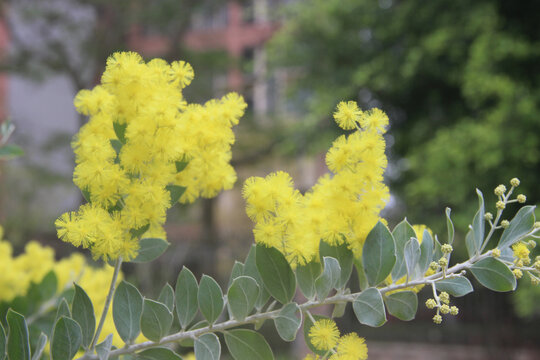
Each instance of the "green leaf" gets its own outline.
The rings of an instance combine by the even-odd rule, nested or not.
[[[321,356],[325,355],[326,351],[319,350],[314,347],[310,340],[309,333],[313,324],[313,323],[308,315],[304,316],[304,320],[303,333],[305,342],[309,349],[314,353],[320,356]],[[315,314],[312,314],[312,317],[317,321],[324,319],[328,319],[328,317]]]
[[[236,278],[244,275],[244,264],[236,260],[231,271],[231,273],[228,284],[228,287],[230,287],[234,279],[236,279]]]
[[[232,357],[237,360],[273,360],[274,358],[272,351],[270,347],[262,335],[254,331],[246,329],[236,329],[225,332],[225,341]]]
[[[437,262],[444,254],[442,252],[441,245],[437,238],[437,236],[435,236],[434,241],[434,246],[432,260],[433,261]]]
[[[409,321],[414,319],[417,311],[418,303],[417,295],[412,291],[400,291],[386,296],[385,300],[387,308],[389,313],[399,319],[405,321]]]
[[[473,291],[473,287],[468,279],[464,277],[458,277],[454,278],[449,278],[437,281],[435,283],[437,290],[446,292],[452,296],[456,297],[460,297],[465,295]]]
[[[82,334],[82,346],[86,349],[90,344],[94,335],[96,323],[93,305],[90,299],[84,290],[76,284],[74,284],[75,289],[75,293],[72,306],[72,319],[76,321],[81,328]]]
[[[392,235],[395,241],[396,261],[391,273],[393,282],[397,281],[407,274],[407,270],[404,255],[404,248],[406,243],[413,237],[417,237],[416,233],[412,227],[408,222],[406,218],[393,229]]]
[[[354,260],[354,264],[357,271],[357,273],[359,284],[360,289],[363,290],[367,289],[369,286],[367,279],[367,277],[365,273],[364,268],[361,257],[359,258],[355,258]]]
[[[119,122],[115,121],[114,120],[113,125],[114,131],[118,139],[121,143],[121,144],[125,144],[126,142],[125,134],[127,126],[127,123],[120,124]]]
[[[452,245],[454,240],[454,226],[450,216],[451,212],[451,210],[448,206],[445,210],[446,218],[448,242],[448,244]]]
[[[167,283],[162,289],[158,298],[158,302],[160,302],[166,305],[170,312],[173,312],[175,303],[174,292],[173,288]]]
[[[57,311],[56,316],[54,321],[56,324],[56,322],[60,317],[64,316],[68,318],[71,318],[71,310],[70,312],[69,306],[65,298],[63,298],[60,302]]]
[[[142,263],[149,262],[162,255],[169,245],[169,244],[166,240],[157,238],[144,238],[140,240],[139,245],[140,246],[138,254],[136,258],[130,261],[136,263]]]
[[[82,335],[80,326],[73,320],[62,316],[56,323],[52,336],[51,349],[52,360],[71,360],[77,353],[82,343]]]
[[[362,256],[362,260],[364,268],[368,281],[371,286],[375,286],[385,280],[392,270],[396,261],[394,238],[386,226],[379,221],[368,235],[364,244]]]
[[[241,276],[234,279],[228,291],[228,302],[230,310],[234,318],[240,321],[244,320],[249,314],[254,307],[254,306],[259,294],[259,287],[253,278],[246,276]]]
[[[6,334],[1,322],[0,323],[0,360],[4,360],[6,356]]]
[[[96,345],[96,352],[99,358],[99,360],[108,360],[108,357],[112,347],[113,335],[109,334],[104,341]]]
[[[482,193],[480,190],[476,189],[477,194],[479,202],[479,206],[478,210],[473,219],[473,222],[471,228],[472,232],[469,238],[469,242],[466,243],[469,254],[470,257],[479,254],[481,248],[484,240],[485,224],[485,214],[484,201]]]
[[[186,329],[188,325],[192,322],[197,313],[198,307],[198,286],[196,278],[190,270],[184,266],[178,276],[175,289],[176,310],[182,329]]]
[[[177,203],[187,188],[183,186],[173,185],[167,185],[166,188],[170,193],[170,198],[171,206]]]
[[[112,147],[115,151],[117,155],[118,156],[120,152],[123,145],[121,141],[116,139],[110,139],[110,143]]]
[[[316,279],[315,284],[316,291],[318,300],[324,300],[331,290],[331,289],[336,287],[340,278],[341,269],[339,263],[335,258],[329,257],[324,257],[323,260],[324,266],[322,274]]]
[[[123,280],[118,286],[115,292],[113,302],[113,319],[118,333],[124,342],[128,343],[136,339],[140,332],[140,326],[143,309],[143,298],[138,289],[133,285]]]
[[[422,243],[420,244],[421,254],[417,266],[417,278],[422,278],[428,269],[430,264],[432,260],[433,254],[434,242],[432,237],[427,229],[425,229],[422,238]]]
[[[177,172],[179,172],[183,171],[188,164],[190,162],[186,161],[177,161],[176,160],[175,165]]]
[[[163,347],[156,347],[141,351],[141,352],[137,353],[136,358],[138,360],[182,360],[182,358],[171,350],[171,349]]]
[[[132,238],[138,238],[141,236],[149,229],[150,225],[149,223],[145,225],[136,229],[131,229],[130,232]]]
[[[509,225],[504,231],[497,246],[500,249],[507,247],[512,245],[532,230],[535,220],[535,213],[534,215],[535,206],[528,205],[521,208],[519,210],[512,220],[511,220]]]
[[[91,203],[91,195],[88,189],[89,188],[84,188],[86,189],[81,189],[81,193],[84,199],[89,203]]]
[[[330,245],[321,240],[319,249],[321,260],[326,256],[334,258],[338,261],[341,269],[340,277],[336,285],[336,288],[340,289],[345,287],[351,275],[353,266],[353,254],[345,242],[343,244],[335,246]]]
[[[477,254],[477,250],[475,241],[474,236],[474,232],[472,228],[472,226],[467,233],[465,238],[465,242],[469,258],[471,258]]]
[[[256,246],[257,245],[253,244],[250,249],[246,258],[244,265],[244,271],[243,275],[248,276],[254,278],[259,286],[259,295],[257,300],[255,304],[255,309],[260,310],[268,301],[270,295],[264,286],[263,282],[256,265]]]
[[[31,360],[40,360],[48,340],[48,337],[42,332],[41,332],[37,341]],[[1,359],[3,355],[0,355],[0,359]]]
[[[219,360],[221,352],[221,346],[218,337],[212,333],[204,334],[195,340],[194,347],[195,356],[197,360]]]
[[[199,308],[204,317],[211,325],[218,319],[224,307],[223,294],[221,289],[214,279],[207,275],[203,275],[200,282],[198,293],[198,300]]]
[[[45,301],[50,299],[56,294],[58,286],[57,276],[53,270],[50,270],[45,276],[39,284],[37,288],[39,293],[40,300]]]
[[[386,315],[382,296],[379,290],[375,288],[368,288],[360,293],[353,303],[353,309],[356,316],[360,323],[373,327],[378,327],[383,325],[386,321]]]
[[[342,317],[345,313],[346,308],[348,303],[346,302],[339,302],[334,304],[334,306],[331,317],[334,318],[338,318]],[[349,288],[348,288],[342,293],[345,295],[349,295],[351,292]]]
[[[167,335],[171,327],[173,319],[173,315],[169,310],[166,305],[149,299],[144,299],[141,320],[141,329],[144,336],[153,341],[158,341],[162,338]]]
[[[19,146],[15,145],[5,145],[1,147],[0,148],[0,159],[5,158],[13,158],[17,157],[22,156],[24,155],[24,151]]]
[[[304,295],[308,299],[312,299],[315,295],[315,281],[319,276],[322,272],[322,267],[319,261],[313,259],[312,261],[304,265],[297,266],[296,271],[296,278],[300,289]]]
[[[264,286],[273,297],[283,304],[285,304],[291,301],[295,293],[296,287],[296,281],[295,276],[289,264],[281,252],[274,248],[268,248],[263,245],[257,245],[255,254],[256,256],[256,266],[263,282]]]
[[[511,270],[502,262],[492,257],[488,257],[479,261],[471,266],[470,270],[479,282],[488,289],[499,292],[505,292],[515,290],[516,286],[516,280]]]
[[[419,274],[416,270],[418,266],[418,262],[420,258],[421,251],[420,249],[420,245],[418,241],[414,236],[408,241],[406,243],[404,249],[404,255],[405,263],[409,280],[413,280],[417,278]]]
[[[301,325],[302,319],[302,314],[297,304],[293,302],[286,305],[281,309],[278,315],[274,319],[274,323],[277,331],[280,337],[285,341],[291,342],[295,340],[298,331]]]
[[[7,315],[7,322],[9,331],[7,341],[7,356],[9,360],[30,360],[30,352],[28,328],[24,316],[10,309],[9,308]]]

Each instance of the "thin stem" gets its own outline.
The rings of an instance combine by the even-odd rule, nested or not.
[[[119,256],[116,261],[114,271],[109,290],[103,310],[96,332],[91,343],[89,347],[89,352],[93,352],[94,348],[97,343],[105,321],[107,316],[110,305],[114,294],[119,273],[122,262],[122,258],[123,257]]]

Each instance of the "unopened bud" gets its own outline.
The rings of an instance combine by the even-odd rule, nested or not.
[[[446,304],[449,304],[450,300],[449,294],[446,292],[441,292],[439,295],[440,301]]]
[[[456,315],[460,312],[459,311],[458,307],[454,306],[453,305],[450,309],[450,314],[455,316]]]
[[[515,269],[514,268],[513,273],[516,279],[520,279],[523,275],[523,272],[519,269]]]
[[[438,262],[438,264],[442,267],[446,267],[448,265],[448,261],[445,257],[441,257]]]
[[[433,322],[436,324],[441,324],[442,322],[442,316],[438,314],[433,317]]]
[[[534,223],[533,227],[536,228],[540,228],[540,221],[539,223],[538,221]]]
[[[517,201],[520,203],[525,203],[526,201],[526,196],[522,194],[519,194],[517,197]]]
[[[484,215],[485,220],[488,220],[489,221],[493,219],[493,214],[489,212],[486,212]]]
[[[450,308],[447,304],[443,304],[440,308],[440,312],[443,314],[448,314],[450,312]]]
[[[502,201],[497,201],[496,203],[496,207],[498,210],[502,210],[505,209],[505,203]]]
[[[537,244],[536,241],[532,240],[529,240],[528,243],[528,247],[532,249],[534,249],[535,248]]]
[[[500,196],[504,195],[505,191],[506,193],[506,188],[505,186],[501,184],[496,187],[494,191],[495,195]]]
[[[516,187],[520,185],[520,180],[517,178],[513,178],[510,180],[510,184],[514,187]]]
[[[433,299],[431,298],[427,300],[425,304],[428,309],[432,309],[435,308],[436,304],[436,301]]]
[[[508,220],[502,220],[501,223],[501,227],[504,229],[508,228],[509,224],[510,224]]]
[[[448,254],[452,252],[453,250],[452,246],[449,244],[443,244],[441,247],[441,251],[446,254]]]
[[[533,265],[534,268],[538,271],[540,271],[540,261],[536,261]]]
[[[500,249],[496,248],[492,250],[492,256],[496,258],[500,257],[501,253]]]
[[[540,279],[536,278],[537,277],[530,276],[531,280],[531,284],[534,285],[539,285],[540,283]]]
[[[439,266],[436,262],[432,261],[429,266],[431,270],[436,271],[439,267]]]

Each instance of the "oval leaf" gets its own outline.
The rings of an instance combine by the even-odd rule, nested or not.
[[[378,327],[383,325],[386,321],[386,315],[382,296],[379,290],[375,288],[368,288],[360,293],[353,303],[353,309],[356,316],[360,323],[373,327]]]
[[[84,290],[76,284],[74,284],[75,289],[75,293],[72,306],[72,318],[78,323],[81,328],[82,334],[82,346],[86,349],[90,344],[93,338],[95,330],[96,322],[93,305],[90,299]]]
[[[165,304],[170,311],[171,312],[173,312],[174,308],[175,299],[174,298],[174,291],[171,286],[167,283],[162,289],[158,298],[158,302]]]
[[[240,276],[233,281],[228,291],[228,302],[230,310],[235,319],[242,321],[249,315],[254,306],[259,294],[259,287],[253,278],[246,276]]]
[[[130,262],[138,263],[142,263],[149,262],[155,259],[161,255],[168,248],[169,244],[166,240],[157,238],[142,238],[139,243],[140,248],[137,257]]]
[[[144,336],[153,341],[158,341],[163,337],[167,335],[172,324],[173,316],[167,307],[163,304],[149,299],[144,299],[142,316],[141,317],[141,330]]]
[[[192,322],[197,313],[198,307],[197,295],[198,291],[198,286],[196,278],[190,270],[185,267],[184,266],[178,276],[175,290],[176,310],[182,329],[186,329],[188,325]]]
[[[334,258],[338,261],[341,269],[340,276],[335,288],[344,288],[348,281],[351,275],[353,266],[353,254],[345,242],[343,244],[335,246],[330,245],[323,241],[321,241],[319,246],[320,252],[321,260],[326,256]]]
[[[203,275],[200,282],[198,293],[198,302],[201,312],[211,325],[218,319],[224,307],[223,294],[221,289],[214,279],[207,275]]]
[[[379,221],[373,229],[369,233],[364,244],[362,256],[362,260],[364,268],[368,281],[371,286],[375,286],[385,280],[392,270],[396,261],[394,238],[386,226]]]
[[[487,288],[499,292],[505,292],[514,290],[516,287],[516,280],[511,270],[502,262],[492,257],[488,257],[479,261],[471,266],[470,270],[478,281]]]
[[[60,317],[64,316],[70,318],[71,318],[71,312],[69,308],[69,306],[65,298],[63,298],[60,302],[57,311],[56,316],[54,321],[56,324],[56,322]]]
[[[426,228],[423,233],[422,240],[420,246],[421,252],[416,271],[417,273],[415,279],[422,278],[428,269],[433,257],[434,242],[432,236]]]
[[[277,331],[281,338],[286,341],[294,341],[297,333],[301,325],[302,317],[300,309],[296,303],[289,303],[283,307],[279,313],[275,319],[274,317],[274,323]]]
[[[236,279],[236,278],[244,275],[244,264],[236,260],[231,271],[231,276],[230,274],[228,285],[228,287],[229,289],[232,284],[233,280]]]
[[[138,352],[136,358],[138,360],[182,360],[182,358],[171,350],[172,349],[161,347],[157,347]]]
[[[458,277],[454,278],[451,278],[440,280],[435,283],[437,290],[446,292],[452,296],[456,297],[460,297],[465,295],[473,291],[473,287],[468,279],[464,277]]]
[[[20,314],[10,309],[9,308],[7,315],[7,321],[9,334],[7,340],[7,356],[9,360],[30,360],[30,352],[28,328],[24,317]]]
[[[270,295],[264,286],[263,282],[256,265],[256,251],[257,245],[253,244],[250,249],[246,258],[244,265],[244,270],[243,275],[248,276],[254,278],[259,286],[259,295],[255,305],[256,309],[260,310],[268,301]]]
[[[484,200],[482,192],[480,190],[476,189],[477,194],[479,202],[479,207],[477,212],[474,217],[472,226],[474,243],[473,242],[475,254],[479,254],[481,248],[484,240],[485,230],[485,219],[484,214],[485,216]]]
[[[322,272],[322,268],[321,264],[317,261],[314,260],[302,266],[301,265],[297,266],[296,271],[296,276],[298,283],[300,289],[304,295],[308,299],[312,299],[315,295],[315,280],[319,277]]]
[[[198,360],[219,360],[221,352],[221,346],[218,337],[212,333],[208,333],[201,336],[195,340],[194,346],[195,358]]]
[[[225,341],[232,357],[237,360],[273,360],[274,358],[272,351],[270,347],[262,335],[254,331],[246,329],[237,329],[225,332]]]
[[[446,220],[447,228],[448,244],[452,245],[454,240],[454,226],[450,216],[451,213],[451,209],[447,207],[445,210]]]
[[[268,248],[263,245],[257,245],[256,252],[256,266],[263,282],[264,286],[273,297],[283,304],[285,304],[291,301],[295,293],[296,287],[296,280],[293,272],[289,264],[283,255],[276,248]]]
[[[414,280],[416,277],[417,273],[414,269],[417,267],[421,252],[420,247],[418,240],[414,236],[405,244],[404,251],[404,256],[407,272],[409,279]]]
[[[315,284],[316,291],[318,299],[321,300],[326,298],[332,288],[336,287],[340,278],[341,269],[338,260],[331,257],[324,257],[323,261],[324,267],[322,274],[316,279]]]
[[[136,339],[140,332],[140,325],[143,308],[143,298],[137,288],[131,284],[123,280],[116,289],[113,301],[113,319],[118,333],[124,342],[130,342]]]
[[[79,325],[73,320],[62,316],[56,323],[52,336],[51,347],[52,360],[71,360],[77,353],[82,343],[82,333]]]
[[[406,243],[413,237],[417,236],[412,226],[408,223],[407,219],[403,219],[393,230],[392,235],[395,241],[396,261],[391,273],[393,282],[397,281],[407,274],[407,270],[404,255],[404,248]]]
[[[535,220],[535,213],[534,215],[535,206],[528,205],[521,208],[510,222],[509,226],[505,229],[497,246],[497,247],[501,249],[512,245],[529,232],[530,232],[533,227]]]
[[[416,293],[409,291],[401,291],[396,293],[391,294],[386,297],[386,302],[387,308],[389,313],[399,319],[405,321],[409,321],[414,319],[416,314],[418,305],[418,301]]]

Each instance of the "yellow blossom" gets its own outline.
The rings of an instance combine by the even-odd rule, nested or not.
[[[317,350],[321,350],[326,351],[332,349],[337,345],[340,334],[338,329],[334,321],[329,319],[323,319],[316,321],[310,329],[309,334],[310,341]]]

